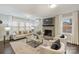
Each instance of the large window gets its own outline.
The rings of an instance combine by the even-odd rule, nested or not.
[[[72,18],[64,18],[63,21],[63,32],[66,33],[72,33]]]

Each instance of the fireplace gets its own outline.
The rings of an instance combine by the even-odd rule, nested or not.
[[[52,36],[52,30],[44,30],[44,36]]]

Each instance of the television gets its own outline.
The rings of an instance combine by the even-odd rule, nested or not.
[[[55,25],[53,24],[54,22],[54,18],[46,18],[44,19],[43,20],[43,25]]]

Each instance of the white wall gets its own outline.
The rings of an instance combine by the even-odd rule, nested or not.
[[[55,21],[55,36],[60,35],[62,32],[62,28],[61,30],[62,26],[62,20],[61,22],[62,17],[61,19],[62,15],[58,15],[60,16],[56,16]]]
[[[7,24],[10,26],[11,26],[11,21],[12,17],[7,15],[0,14],[0,20],[4,23],[0,24],[0,41],[4,40],[3,39],[4,34],[5,36],[5,29],[4,29]]]
[[[42,27],[43,23],[42,19],[39,19],[39,23],[41,23],[36,27],[35,31],[37,32],[38,31],[42,31]]]
[[[4,40],[3,39],[4,31],[4,27],[1,23],[0,26],[0,41]]]

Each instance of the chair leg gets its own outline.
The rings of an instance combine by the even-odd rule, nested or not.
[[[4,43],[3,41],[4,45],[4,49],[5,47],[5,35],[4,38]]]

